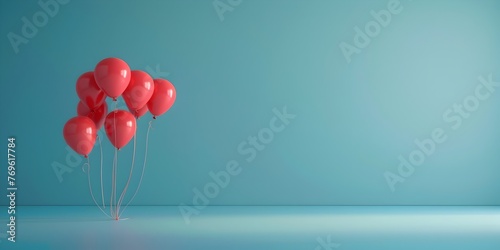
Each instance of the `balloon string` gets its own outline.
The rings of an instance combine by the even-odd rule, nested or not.
[[[118,201],[117,210],[119,214],[120,207],[123,201],[123,199],[127,191],[129,184],[131,180],[134,167],[135,160],[136,146],[136,135],[134,135],[133,149],[132,162],[132,163],[128,179],[126,184],[122,192]]]
[[[88,177],[88,182],[90,194],[92,198],[92,199],[97,207],[102,211],[102,213],[106,215],[106,216],[111,218],[111,216],[106,213],[96,201],[94,196],[93,194],[91,182],[90,173],[90,159],[88,156],[87,161],[87,162],[83,164],[82,169],[85,173],[85,171],[84,167],[87,166],[87,171],[86,173]]]
[[[113,175],[113,170],[114,172],[113,168],[114,168],[116,152],[115,151],[115,156],[113,158],[112,167],[111,180],[112,178],[111,185],[110,191],[111,189],[110,196],[110,204],[109,202],[110,212],[111,216],[113,216],[112,203],[113,187],[114,180]]]
[[[118,219],[118,211],[116,206],[117,204],[116,196],[117,176],[118,159],[117,154],[117,149],[115,146],[115,162],[113,170],[113,180],[114,178],[113,185],[113,194],[115,210],[114,215],[115,219]],[[113,116],[114,122],[113,120],[114,132],[114,142],[116,143],[117,138],[116,123],[116,118],[117,102],[115,98],[114,101],[114,112]]]
[[[149,123],[149,124],[146,135],[146,144],[144,158],[143,166],[142,171],[140,178],[139,183],[132,197],[128,202],[120,214],[121,215],[129,205],[135,197],[138,192],[141,185],[144,174],[145,167],[146,165],[148,149],[148,145],[149,133],[152,128],[152,124],[153,120],[152,119]]]
[[[111,190],[110,207],[110,213],[112,217],[115,217],[115,214],[113,208],[113,203],[114,191],[116,184],[116,179],[115,172],[117,157],[117,149],[115,148],[112,170],[112,177]]]
[[[113,197],[114,197],[115,219],[118,219],[117,206],[117,194],[116,196],[117,190],[117,184],[118,180],[117,177],[118,159],[118,150],[116,150],[116,162],[114,170],[114,176],[115,180],[114,185],[114,192]]]
[[[100,152],[100,180],[101,190],[102,204],[103,208],[107,208],[105,207],[104,196],[103,179],[103,160],[102,145],[101,140],[99,136],[97,136],[99,144]]]

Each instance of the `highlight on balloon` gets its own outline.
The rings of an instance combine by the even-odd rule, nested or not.
[[[88,159],[84,166],[87,175],[90,195],[96,206],[108,217],[118,221],[123,212],[134,198],[140,187],[146,165],[149,134],[153,120],[167,112],[174,104],[176,97],[176,90],[172,83],[165,79],[154,79],[146,72],[139,70],[131,70],[126,62],[118,58],[105,58],[96,65],[93,71],[83,73],[76,81],[76,92],[80,100],[76,108],[76,116],[69,119],[63,127],[63,136],[66,142],[73,150]],[[137,137],[137,120],[148,112],[153,116],[146,133],[144,158],[138,184],[131,198],[124,204],[125,197],[132,179],[135,160]],[[119,192],[117,188],[118,155],[120,149],[126,146],[133,138],[133,149],[130,173],[123,189]],[[94,195],[90,173],[90,155],[97,141],[100,152],[100,191],[101,201],[97,201]],[[103,155],[101,139],[97,133],[102,127],[110,143],[114,148],[113,160],[111,166],[103,166]],[[111,175],[110,186],[111,190],[107,209],[104,194],[103,171],[108,171]],[[117,109],[116,100],[121,96],[126,104],[128,110]],[[106,101],[109,96],[113,101],[114,106],[110,111]]]

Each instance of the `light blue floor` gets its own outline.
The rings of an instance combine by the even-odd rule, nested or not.
[[[109,220],[95,207],[19,207],[17,213],[16,244],[1,238],[0,249],[194,249],[298,249],[302,250],[315,249],[378,249],[385,250],[400,249],[404,250],[425,249],[481,250],[485,249],[500,250],[500,207],[251,207],[208,207],[202,210],[199,215],[192,216],[190,225],[185,223],[176,206],[162,207],[128,207],[124,215],[129,219],[118,221]],[[6,216],[1,216],[3,226],[7,224]],[[5,230],[1,230],[0,237],[5,237]]]

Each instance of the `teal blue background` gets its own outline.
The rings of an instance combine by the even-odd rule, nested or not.
[[[338,45],[343,41],[352,44],[355,26],[363,27],[372,17],[369,11],[386,9],[387,1],[256,1],[245,0],[220,20],[211,1],[73,1],[61,6],[57,14],[15,53],[6,35],[10,32],[21,34],[22,16],[30,18],[41,9],[36,2],[2,1],[0,5],[0,41],[1,137],[5,149],[7,136],[16,136],[17,160],[18,205],[93,205],[88,191],[87,178],[80,164],[58,181],[52,166],[56,161],[65,165],[67,153],[62,133],[63,124],[76,113],[77,96],[74,89],[76,79],[103,58],[113,56],[122,58],[134,69],[145,70],[148,66],[170,72],[167,77],[176,87],[178,95],[174,108],[154,122],[150,137],[148,160],[142,187],[133,204],[142,205],[174,205],[191,203],[194,188],[202,189],[210,181],[209,172],[223,170],[228,161],[237,160],[244,169],[211,201],[211,205],[500,205],[499,92],[495,93],[454,132],[442,118],[444,111],[473,93],[479,76],[493,74],[493,79],[500,82],[500,1],[401,1],[403,9],[360,54],[353,55],[351,63],[347,63]],[[427,138],[436,126],[445,129],[448,137],[413,175],[391,192],[383,176],[386,171],[396,172],[400,154],[406,157],[415,148],[413,140]],[[284,108],[298,116],[249,164],[237,151],[238,144],[268,125],[275,108]],[[123,181],[128,175],[131,147],[130,143],[120,154],[118,175]],[[150,117],[139,120],[137,161],[143,160],[145,135]],[[105,169],[109,169],[113,151],[105,139]],[[99,152],[95,149],[91,155],[93,172],[98,168]],[[6,167],[5,161],[0,172],[1,184],[5,187]],[[7,204],[6,199],[0,199],[0,204]]]

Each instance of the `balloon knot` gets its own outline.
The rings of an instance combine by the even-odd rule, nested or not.
[[[153,119],[156,119],[156,116],[153,116]]]

